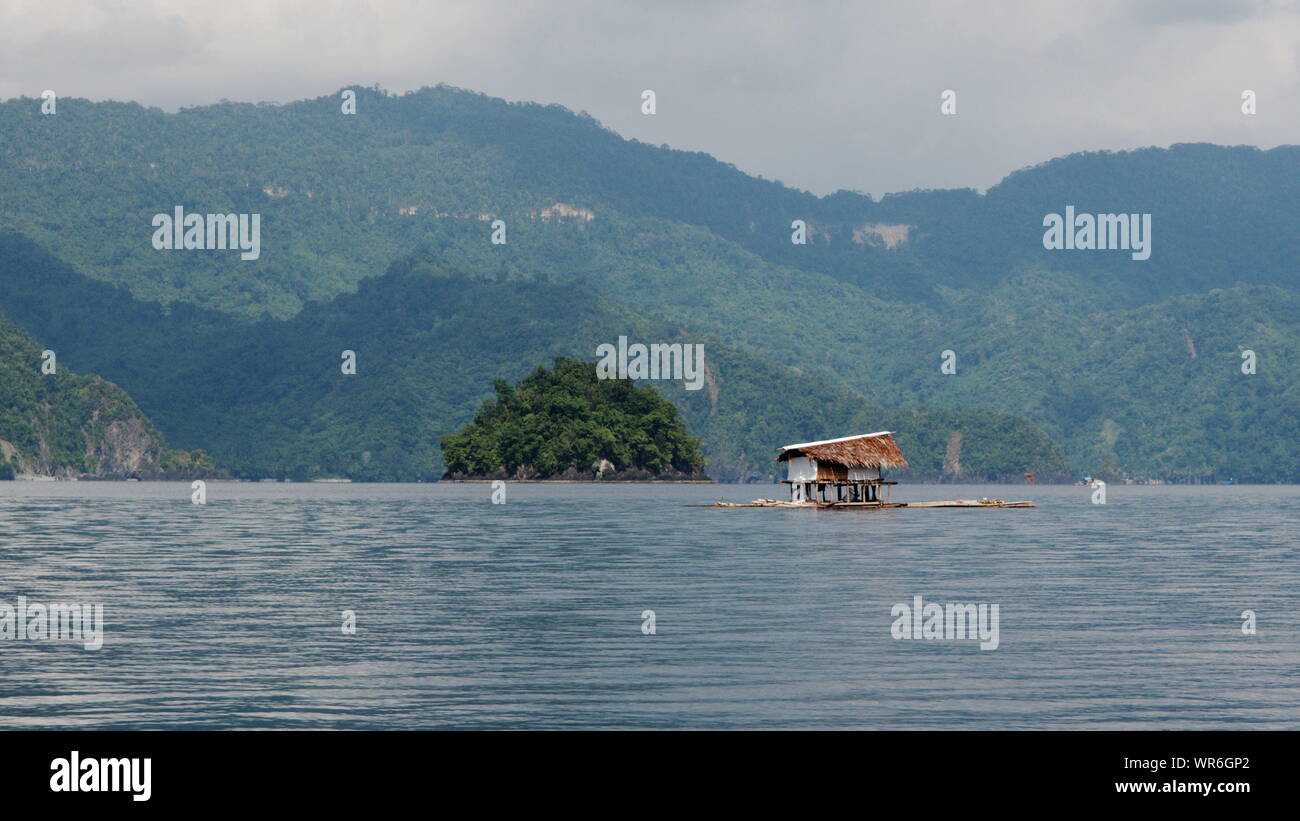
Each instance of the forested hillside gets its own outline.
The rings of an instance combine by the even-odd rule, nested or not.
[[[345,477],[363,480],[436,480],[445,470],[437,441],[469,422],[497,379],[516,381],[559,355],[594,360],[597,346],[624,334],[639,340],[683,339],[681,329],[628,311],[581,282],[493,282],[449,271],[431,254],[398,260],[383,276],[362,283],[359,292],[308,305],[293,319],[256,321],[181,304],[171,309],[136,300],[125,290],[83,277],[19,235],[0,233],[0,306],[26,325],[47,328],[64,361],[114,376],[179,445],[206,448],[219,465],[247,478]],[[652,383],[681,409],[689,431],[703,439],[710,475],[724,480],[772,478],[776,471],[774,444],[808,440],[831,426],[872,427],[897,422],[916,475],[939,477],[951,432],[962,431],[968,454],[960,463],[965,476],[1000,478],[1029,470],[1057,476],[1066,469],[1059,449],[1036,426],[1004,414],[884,410],[861,396],[764,361],[706,334],[689,338],[704,346],[709,387],[694,392],[671,380]],[[343,351],[355,353],[356,374],[343,374]]]
[[[41,339],[57,339],[92,369],[125,386],[176,443],[209,449],[245,475],[433,478],[443,470],[436,440],[468,420],[494,379],[515,380],[558,355],[592,359],[596,345],[633,332],[655,341],[706,341],[718,396],[658,383],[705,445],[712,476],[768,477],[771,449],[782,443],[887,427],[896,429],[912,464],[941,476],[954,429],[983,425],[984,437],[966,435],[948,474],[1011,476],[1033,469],[1184,481],[1300,481],[1300,382],[1289,367],[1300,341],[1298,230],[1291,216],[1300,188],[1300,150],[1185,145],[1129,152],[1076,154],[1012,173],[989,192],[924,190],[873,199],[847,191],[821,198],[745,174],[711,156],[626,141],[585,115],[438,86],[399,96],[360,88],[356,115],[341,115],[338,94],[281,106],[231,103],[166,113],[132,104],[60,100],[57,117],[42,117],[30,98],[0,103],[0,224],[10,229],[0,263],[1,310]],[[228,251],[158,251],[150,244],[151,217],[179,206],[196,213],[261,213],[261,256],[248,262]],[[1044,250],[1043,216],[1073,206],[1082,212],[1151,214],[1152,254],[1142,262],[1121,251]],[[359,351],[357,377],[340,378],[338,356],[345,348]],[[807,222],[808,244],[791,243],[792,221]],[[956,373],[939,371],[945,349],[956,354]],[[1241,372],[1245,350],[1258,359],[1255,373]],[[490,241],[497,219],[504,221],[505,244]]]
[[[341,115],[337,94],[283,106],[230,103],[167,114],[133,104],[61,100],[58,117],[41,117],[38,100],[18,99],[0,105],[0,210],[5,220],[92,276],[124,283],[142,298],[198,302],[218,309],[291,315],[305,299],[328,297],[380,272],[391,260],[422,243],[449,253],[449,262],[479,273],[566,274],[565,238],[580,244],[583,228],[620,216],[632,220],[615,233],[630,242],[662,231],[660,221],[703,228],[758,255],[770,266],[785,265],[851,282],[883,298],[934,301],[940,288],[982,288],[1006,278],[1027,262],[1085,275],[1099,304],[1118,305],[1245,282],[1294,286],[1299,230],[1289,216],[1300,188],[1300,150],[1187,145],[1130,152],[1077,154],[1013,173],[983,196],[967,190],[893,194],[879,201],[846,191],[822,199],[742,173],[712,157],[625,141],[593,120],[556,106],[516,104],[441,86],[396,97],[360,88],[357,115]],[[148,244],[150,217],[177,205],[198,211],[262,213],[266,225],[262,258],[250,264],[231,254],[160,254]],[[1130,266],[1121,253],[1055,254],[1042,249],[1042,216],[1071,204],[1083,211],[1152,213],[1156,220],[1155,253],[1142,266]],[[538,269],[521,242],[490,246],[486,221],[499,216],[514,229],[530,222],[567,223],[571,229],[547,240],[545,271]],[[807,246],[789,242],[791,220],[805,219],[811,228]],[[692,257],[691,243],[676,242],[682,261]]]
[[[98,377],[71,372],[55,355],[50,358],[39,345],[10,322],[0,318],[0,479],[12,479],[18,476],[58,476],[66,478],[153,478],[210,474],[212,465],[205,454],[168,450],[160,433],[122,389]]]
[[[550,370],[541,366],[515,385],[496,379],[493,398],[482,405],[469,426],[440,440],[450,479],[575,479],[706,480],[699,440],[688,434],[676,408],[648,385],[625,380],[600,378],[597,367],[591,363],[559,357]]]

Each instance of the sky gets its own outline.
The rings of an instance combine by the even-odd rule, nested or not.
[[[394,93],[444,83],[508,99],[553,103],[588,113],[627,138],[709,153],[747,172],[823,195],[842,188],[876,195],[920,188],[989,187],[1015,169],[1074,152],[1196,142],[1271,147],[1300,141],[1300,0],[1096,0],[828,2],[817,0],[750,2],[488,1],[338,0],[0,0],[0,98],[37,97],[47,88],[64,97],[129,100],[170,110],[222,100],[285,102],[328,94],[348,85],[380,85]],[[655,91],[656,113],[642,114],[642,91]],[[956,114],[942,114],[942,94],[955,91]],[[1255,115],[1241,111],[1244,90],[1255,92]]]

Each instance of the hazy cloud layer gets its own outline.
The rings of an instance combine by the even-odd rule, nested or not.
[[[588,112],[626,137],[708,152],[747,171],[822,193],[845,187],[878,194],[920,187],[987,187],[1013,169],[1074,151],[1202,141],[1265,146],[1297,142],[1300,125],[1300,4],[1287,0],[912,2],[475,2],[228,0],[216,4],[167,0],[0,0],[0,97],[37,96],[48,87],[63,97],[132,100],[169,109],[226,99],[280,102],[329,93],[344,85],[377,83],[398,92],[443,82],[511,99],[552,102]],[[957,116],[940,115],[940,93],[947,88],[958,93]],[[658,94],[658,114],[640,114],[640,92],[648,87]],[[1249,118],[1240,111],[1242,89],[1258,93],[1258,114]]]

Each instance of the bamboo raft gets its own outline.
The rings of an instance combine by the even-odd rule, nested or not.
[[[769,499],[757,499],[749,503],[735,503],[719,501],[709,505],[684,505],[690,507],[752,508],[759,507],[839,509],[914,508],[1032,508],[1037,507],[1030,501],[1007,501],[999,499],[959,500],[901,503],[859,502],[786,502]]]

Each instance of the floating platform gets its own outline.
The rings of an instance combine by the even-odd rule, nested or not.
[[[769,499],[757,499],[749,503],[735,503],[718,501],[710,505],[685,505],[689,507],[753,508],[759,507],[838,509],[911,508],[1035,508],[1035,504],[1028,501],[1008,501],[997,499],[933,501],[904,503],[852,502],[786,502]]]
[[[940,507],[983,508],[987,507],[998,508],[1033,508],[1037,506],[1033,503],[1028,501],[1007,501],[999,499],[988,499],[986,500],[957,500],[907,503],[903,506],[921,508]]]

